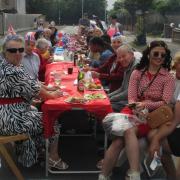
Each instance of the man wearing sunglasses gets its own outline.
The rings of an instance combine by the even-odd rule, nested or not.
[[[35,42],[34,33],[32,32],[28,32],[25,36],[25,52],[24,56],[22,60],[22,63],[24,67],[26,72],[34,79],[37,80],[38,78],[38,74],[40,65],[40,61],[39,57],[35,52],[34,54],[33,50],[35,46]]]

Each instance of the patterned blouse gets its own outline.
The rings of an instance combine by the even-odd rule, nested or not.
[[[0,102],[0,114],[3,115],[0,119],[0,134],[8,134],[21,133],[26,131],[27,122],[31,122],[34,123],[34,127],[35,129],[36,120],[42,119],[41,118],[41,113],[34,111],[31,110],[31,104],[32,98],[38,95],[40,91],[40,84],[36,81],[30,78],[31,77],[27,74],[26,74],[22,65],[18,67],[13,65],[13,64],[8,63],[5,59],[1,59],[0,62],[0,98],[11,98],[20,97],[24,99],[24,102],[15,103],[11,104],[1,104]]]
[[[148,73],[147,71],[143,74],[142,78],[141,76],[143,71],[138,70],[134,70],[131,75],[129,84],[128,95],[128,99],[129,103],[134,102],[142,101],[146,101],[146,108],[150,110],[150,111],[154,110],[162,105],[166,103],[169,103],[173,95],[175,86],[175,81],[173,76],[166,69],[162,68],[161,68],[159,72],[155,78],[152,84],[146,89],[146,88],[153,78],[154,77],[150,78]],[[142,96],[141,95],[142,90],[144,92]]]

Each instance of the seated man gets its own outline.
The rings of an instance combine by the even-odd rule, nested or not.
[[[22,63],[26,72],[34,79],[36,80],[38,79],[38,75],[40,64],[40,60],[37,54],[33,52],[33,50],[35,46],[35,40],[33,32],[28,32],[25,36],[25,53],[22,60]]]
[[[110,101],[112,105],[113,110],[116,112],[120,112],[120,111],[128,102],[127,98],[128,94],[128,89],[129,79],[131,74],[135,67],[137,63],[134,57],[133,50],[132,48],[127,45],[123,45],[119,47],[117,51],[118,51],[118,54],[120,54],[119,59],[120,57],[119,61],[120,61],[122,66],[124,69],[123,81],[121,87],[118,89],[109,94]]]

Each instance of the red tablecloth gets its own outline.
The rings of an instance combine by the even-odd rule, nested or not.
[[[88,111],[89,112],[94,114],[100,120],[102,120],[108,113],[112,112],[112,110],[110,102],[108,98],[104,99],[101,99],[90,101],[84,104],[73,104],[67,103],[64,101],[67,97],[68,96],[64,96],[53,100],[47,100],[42,106],[43,116],[44,132],[45,138],[48,138],[53,135],[53,125],[55,121],[60,115],[62,113],[68,110],[71,110],[75,108],[80,108]],[[70,74],[66,74],[67,70],[68,67],[72,67],[73,66],[71,62],[56,62],[58,63],[54,63],[47,65],[45,77],[46,81],[46,84],[52,84],[53,86],[54,80],[51,72],[55,71],[61,73],[62,80],[61,85],[63,91],[68,93],[71,97],[71,95],[75,96],[79,96],[84,95],[77,91],[77,86],[73,84],[73,83],[77,76],[78,71],[77,67],[73,67],[73,74],[69,75]],[[100,91],[93,91],[93,93],[96,92],[104,94],[106,93],[102,90]],[[92,93],[92,91],[88,91],[86,89],[84,93],[88,93],[88,94]]]

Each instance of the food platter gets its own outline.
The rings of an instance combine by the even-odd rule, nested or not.
[[[103,88],[101,84],[93,83],[95,82],[91,82],[89,83],[85,83],[84,85],[87,90],[94,91],[103,90]]]
[[[64,100],[66,103],[77,104],[85,104],[88,100],[83,97],[75,97],[71,96]]]
[[[104,99],[107,97],[103,94],[99,93],[94,93],[92,94],[85,94],[84,97],[85,99],[90,100]]]

